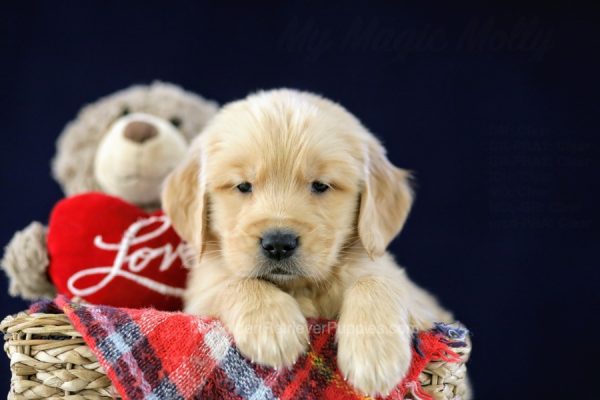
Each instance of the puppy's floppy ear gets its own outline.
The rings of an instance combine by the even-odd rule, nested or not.
[[[368,145],[365,169],[365,179],[363,191],[360,198],[360,205],[358,223],[358,232],[363,245],[371,258],[382,255],[391,241],[401,230],[406,220],[413,201],[413,193],[409,183],[410,175],[408,171],[395,167],[387,158],[383,146],[374,140]]]
[[[198,152],[189,152],[185,159],[165,180],[162,193],[162,206],[166,214],[170,219],[176,232],[189,244],[193,247],[200,257],[204,248],[207,221],[206,198],[204,184],[201,179],[200,157]]]

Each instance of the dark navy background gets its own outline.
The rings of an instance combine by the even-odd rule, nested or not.
[[[324,6],[321,2],[266,3],[260,6],[238,5],[227,2],[96,2],[21,2],[1,6],[0,21],[0,132],[0,243],[7,243],[13,233],[33,220],[46,221],[49,210],[63,194],[50,176],[49,165],[57,135],[82,105],[133,83],[168,80],[223,103],[258,89],[285,86],[315,91],[342,103],[383,139],[395,164],[417,171],[417,202],[404,232],[391,246],[394,253],[416,281],[435,293],[475,334],[470,373],[478,399],[571,398],[595,389],[599,354],[595,326],[598,312],[598,151],[600,18],[596,10],[579,3],[460,7],[431,2],[428,8],[393,1]],[[25,303],[7,296],[5,276],[1,275],[0,308],[2,315],[25,309]],[[9,381],[8,360],[0,358],[0,393],[7,392]]]

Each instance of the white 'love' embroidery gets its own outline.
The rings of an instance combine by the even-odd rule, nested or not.
[[[183,259],[184,252],[186,247],[183,242],[178,245],[176,249],[169,243],[157,248],[142,247],[129,254],[130,247],[158,237],[165,233],[171,225],[167,217],[163,216],[155,216],[140,220],[132,224],[126,231],[120,243],[105,243],[101,235],[97,235],[94,239],[94,245],[99,249],[117,252],[112,266],[100,266],[81,270],[72,275],[67,282],[68,287],[73,295],[83,297],[96,293],[110,283],[117,276],[122,277],[164,295],[182,297],[184,290],[178,287],[174,287],[139,275],[148,265],[152,261],[160,257],[163,257],[159,267],[159,272],[166,272],[177,258]],[[77,281],[84,277],[93,275],[105,275],[101,281],[94,285],[82,288],[76,287]],[[137,236],[140,230],[157,222],[162,223],[156,229],[143,235]],[[123,269],[126,263],[129,270]]]

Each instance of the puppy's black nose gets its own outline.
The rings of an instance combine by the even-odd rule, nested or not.
[[[294,252],[298,245],[298,237],[291,233],[278,230],[267,231],[260,240],[261,246],[265,255],[271,259],[280,260],[290,257]]]

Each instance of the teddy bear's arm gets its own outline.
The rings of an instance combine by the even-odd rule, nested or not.
[[[19,296],[25,299],[31,300],[41,298],[54,297],[55,293],[55,289],[48,277],[47,270],[49,263],[46,241],[47,228],[42,224],[38,222],[32,222],[24,229],[15,233],[13,237],[6,247],[3,258],[0,263],[0,265],[5,271],[9,279],[9,291],[10,295],[15,297]]]

